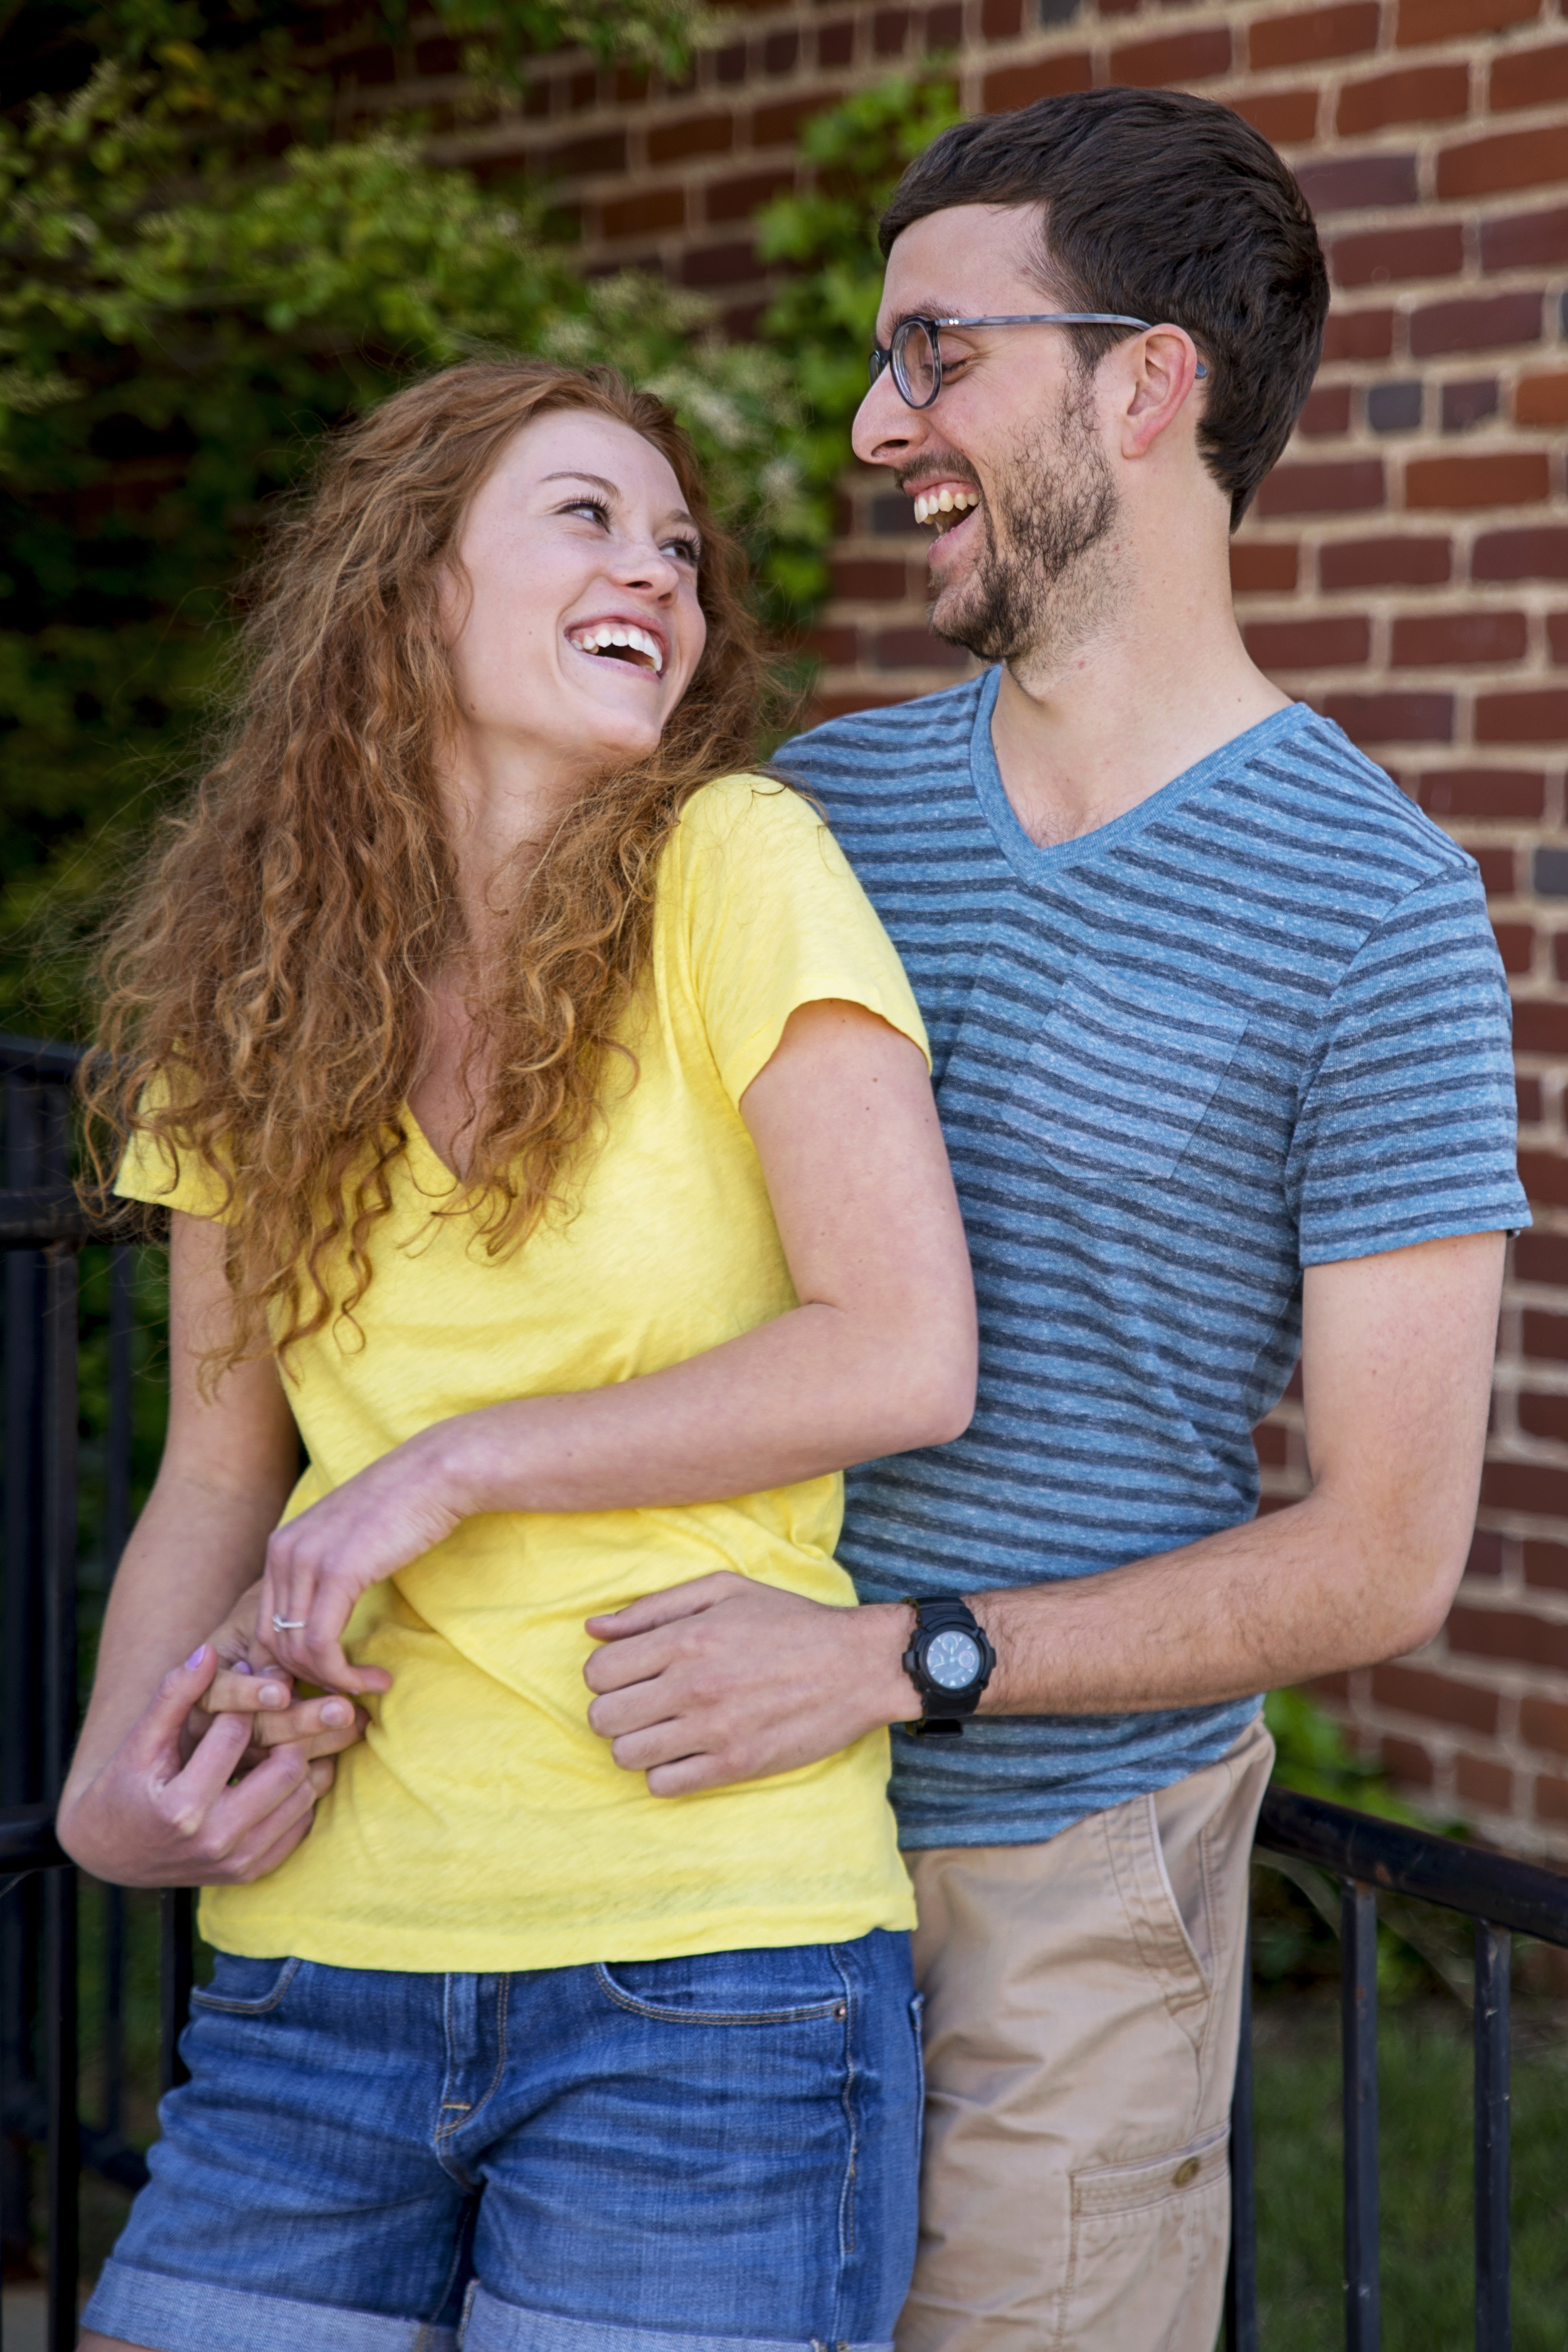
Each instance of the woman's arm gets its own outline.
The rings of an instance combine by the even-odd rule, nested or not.
[[[224,1676],[243,1713],[217,1718],[193,1748],[185,1719],[212,1689],[221,1661],[207,1637],[261,1570],[268,1541],[297,1473],[298,1438],[275,1365],[250,1362],[225,1374],[210,1399],[198,1388],[197,1365],[229,1313],[221,1227],[175,1213],[171,1241],[171,1391],[168,1437],[155,1486],[128,1544],[109,1598],[91,1698],[58,1813],[61,1842],[83,1866],[115,1884],[185,1885],[258,1876],[302,1837],[331,1766],[311,1764],[310,1738],[325,1729],[353,1738],[353,1725],[331,1727],[344,1702],[289,1704],[284,1684]],[[293,1736],[233,1789],[227,1784],[251,1744],[257,1707],[269,1707],[268,1734]]]
[[[964,1236],[923,1057],[910,1041],[859,1005],[828,1001],[796,1010],[773,1056],[745,1092],[740,1107],[759,1154],[799,1306],[754,1330],[665,1370],[598,1390],[494,1405],[432,1426],[279,1530],[268,1544],[260,1621],[306,1619],[305,1630],[265,1638],[283,1664],[310,1680],[348,1692],[368,1686],[342,1655],[340,1637],[358,1594],[438,1542],[466,1517],[492,1511],[571,1511],[682,1504],[774,1488],[885,1454],[949,1441],[965,1427],[973,1410],[976,1368],[975,1304]]]

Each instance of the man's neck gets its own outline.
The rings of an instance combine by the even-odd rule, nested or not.
[[[1126,614],[1047,670],[1023,661],[1004,668],[992,721],[993,743],[1004,787],[1018,820],[1034,841],[1045,846],[1081,837],[1121,815],[1290,700],[1249,661],[1226,598],[1205,614],[1183,613],[1180,626],[1139,626],[1137,613]]]

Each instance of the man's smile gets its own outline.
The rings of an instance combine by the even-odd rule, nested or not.
[[[918,523],[935,522],[939,532],[952,527],[946,518],[952,517],[953,522],[960,520],[968,510],[980,503],[978,493],[962,484],[952,485],[944,483],[915,494],[913,501],[915,519]]]

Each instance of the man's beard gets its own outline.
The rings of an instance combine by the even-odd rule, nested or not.
[[[1065,399],[1053,425],[997,472],[989,498],[974,515],[984,536],[968,579],[957,589],[940,592],[931,624],[935,634],[987,661],[1012,663],[1053,653],[1079,638],[1102,604],[1110,583],[1084,561],[1109,534],[1118,515],[1115,484],[1086,408]]]

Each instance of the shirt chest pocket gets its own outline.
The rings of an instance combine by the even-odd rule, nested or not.
[[[1160,1180],[1173,1174],[1234,1058],[1247,1025],[1247,1013],[1185,987],[1128,974],[1124,969],[1079,964],[1059,992],[1003,1114],[1011,1127],[1029,1139],[1055,1168],[1091,1181],[1118,1178]]]

